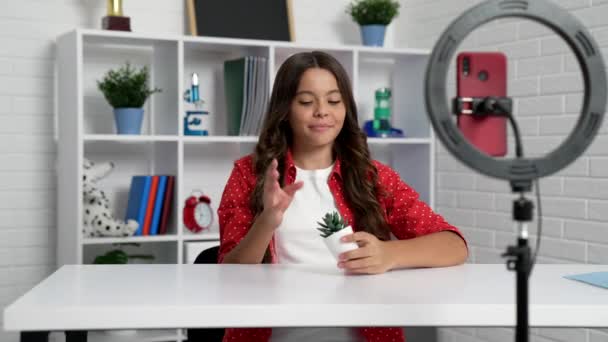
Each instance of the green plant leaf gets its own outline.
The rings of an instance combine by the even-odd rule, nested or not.
[[[128,261],[128,257],[126,253],[124,251],[120,250],[112,250],[103,255],[96,257],[94,261],[94,264],[126,264]]]
[[[343,220],[339,213],[337,211],[333,211],[333,212],[325,214],[322,220],[324,222],[316,222],[321,226],[317,229],[322,233],[321,236],[325,238],[341,230],[347,226],[346,221],[347,220]]]
[[[154,93],[162,91],[159,88],[149,89],[149,74],[147,66],[143,66],[139,71],[131,66],[127,61],[126,64],[117,70],[109,70],[102,80],[97,81],[98,88],[103,94],[108,103],[114,108],[142,108],[148,97]]]
[[[346,12],[351,15],[352,19],[360,25],[388,25],[394,18],[398,16],[400,4],[395,0],[355,0],[348,5]]]
[[[155,260],[154,255],[146,254],[137,254],[127,255],[123,250],[117,249],[109,251],[106,254],[97,256],[94,260],[93,264],[127,264],[130,259]]]

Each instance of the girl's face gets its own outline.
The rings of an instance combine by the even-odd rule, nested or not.
[[[328,145],[332,146],[334,141],[342,129],[346,114],[346,109],[336,79],[332,73],[322,68],[311,68],[304,72],[300,80],[297,92],[291,104],[291,109],[288,119],[293,132],[294,143],[301,147],[310,148],[322,147]]]

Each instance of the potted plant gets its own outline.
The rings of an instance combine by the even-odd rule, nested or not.
[[[386,28],[397,15],[400,5],[396,0],[354,0],[347,8],[347,13],[351,15],[354,21],[360,25],[363,44],[367,46],[383,46]]]
[[[154,260],[154,256],[149,254],[128,254],[121,249],[113,249],[102,255],[98,255],[94,260],[93,264],[127,264],[131,260],[139,259],[144,260]],[[139,246],[139,244],[135,243],[124,243],[119,245],[125,246],[128,245]]]
[[[358,245],[354,242],[349,242],[347,243],[340,241],[342,237],[353,233],[353,230],[346,220],[341,217],[335,210],[334,212],[328,213],[323,217],[323,222],[318,222],[319,226],[318,230],[321,232],[324,242],[335,258],[337,259],[341,253],[358,248]]]
[[[103,93],[105,98],[114,109],[114,113],[117,131],[118,134],[140,134],[144,111],[142,107],[149,96],[156,92],[161,92],[159,88],[149,89],[148,85],[149,77],[148,68],[145,66],[138,70],[134,69],[128,62],[117,70],[111,70],[104,76],[103,80],[97,82],[99,90]]]

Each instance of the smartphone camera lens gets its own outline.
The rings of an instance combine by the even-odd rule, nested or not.
[[[478,73],[478,79],[481,81],[487,81],[488,77],[488,72],[484,70],[483,70]]]
[[[470,61],[469,57],[464,57],[463,60],[463,66],[462,71],[463,69],[463,74],[464,76],[468,76],[470,73]]]

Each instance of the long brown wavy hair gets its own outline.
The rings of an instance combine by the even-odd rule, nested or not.
[[[263,193],[265,172],[273,159],[277,158],[280,177],[279,182],[284,185],[285,157],[293,142],[293,132],[287,119],[303,73],[310,68],[321,68],[331,72],[336,79],[346,110],[344,124],[333,145],[333,156],[340,159],[345,199],[353,211],[357,229],[371,233],[381,240],[388,240],[390,231],[376,196],[384,191],[377,186],[378,172],[371,160],[366,137],[359,127],[357,111],[349,78],[340,63],[329,54],[318,51],[295,53],[281,65],[276,76],[270,100],[254,155],[254,167],[257,179],[255,188],[250,199],[252,210],[257,216],[263,209]]]

